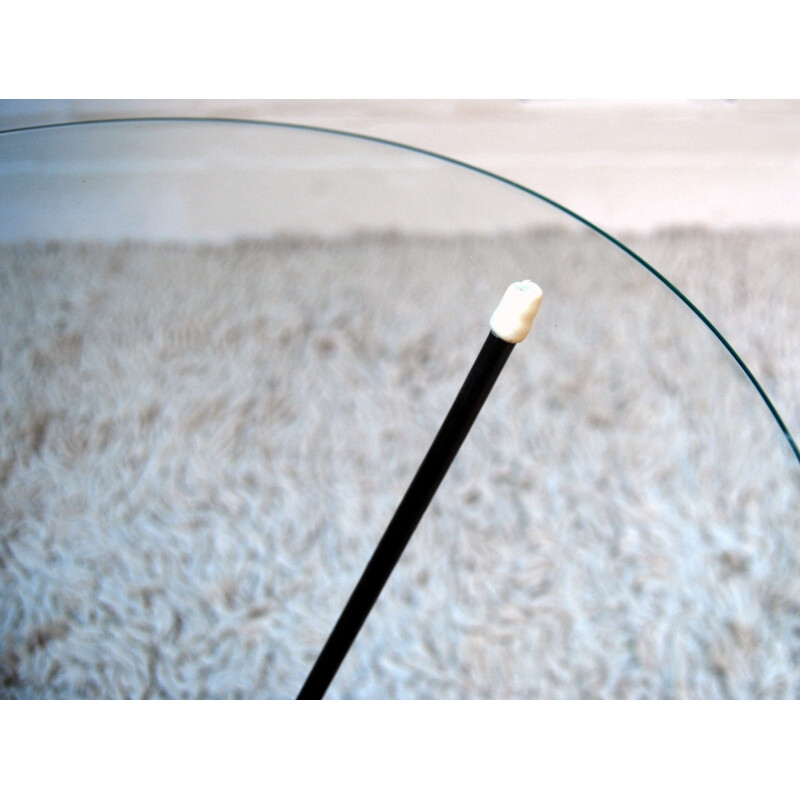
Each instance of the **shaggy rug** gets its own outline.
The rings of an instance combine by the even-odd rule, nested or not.
[[[800,697],[800,467],[770,411],[717,338],[664,285],[600,236],[549,230],[514,235],[448,238],[366,234],[333,240],[283,238],[223,245],[54,243],[0,247],[0,695],[9,698],[288,698],[295,696],[487,335],[487,319],[509,282],[531,277],[545,289],[542,308],[528,340],[516,348],[475,426],[327,695],[332,698],[779,698]],[[800,304],[800,233],[681,231],[627,240],[701,307],[742,355],[793,429],[800,423],[797,309]]]

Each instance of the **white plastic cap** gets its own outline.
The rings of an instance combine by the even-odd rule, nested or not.
[[[543,294],[542,289],[529,279],[509,285],[500,303],[490,318],[490,327],[494,334],[505,341],[516,344],[525,339],[540,305]]]

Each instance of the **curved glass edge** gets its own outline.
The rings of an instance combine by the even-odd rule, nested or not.
[[[770,411],[800,465],[800,449],[768,395],[743,360],[721,333],[690,299],[657,270],[616,238],[580,215],[554,200],[517,182],[463,161],[415,146],[373,136],[305,124],[216,117],[171,117],[139,117],[86,120],[0,130],[0,136],[18,133],[61,128],[125,123],[174,122],[209,122],[291,129],[317,132],[380,144],[430,157],[493,179],[535,198],[566,214],[604,238],[627,254],[660,281],[682,301],[718,339],[750,381]]]

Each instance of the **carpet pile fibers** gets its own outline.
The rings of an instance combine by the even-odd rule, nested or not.
[[[765,403],[711,331],[652,275],[597,235],[546,230],[514,235],[447,238],[365,234],[333,240],[280,238],[227,245],[54,243],[0,247],[0,696],[8,698],[290,698],[296,694],[446,413],[487,333],[487,319],[508,283],[528,277],[540,283],[546,295],[529,339],[517,348],[329,692],[331,698],[778,698],[800,696],[800,468]],[[677,230],[625,243],[643,253],[726,333],[794,431],[800,422],[800,333],[793,318],[800,303],[800,234]]]

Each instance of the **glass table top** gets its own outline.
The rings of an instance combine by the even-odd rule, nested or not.
[[[517,348],[326,696],[333,698],[788,697],[800,692],[800,529],[800,461],[795,443],[755,378],[713,327],[680,293],[630,250],[575,214],[521,186],[441,156],[364,137],[287,125],[205,120],[139,120],[48,127],[0,134],[0,692],[5,697],[295,697],[488,333],[488,318],[510,282],[531,278],[545,293],[529,338]]]

